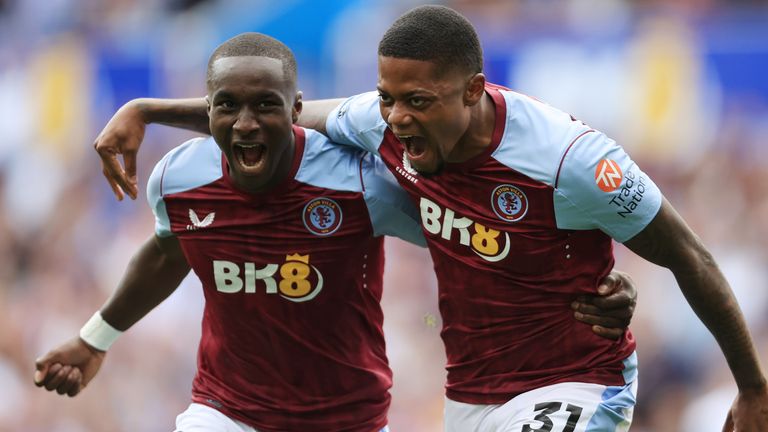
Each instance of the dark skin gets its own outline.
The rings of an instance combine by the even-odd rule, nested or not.
[[[292,125],[301,111],[301,95],[295,89],[295,82],[285,77],[280,60],[263,57],[226,57],[214,62],[209,78],[208,112],[211,132],[228,161],[231,177],[237,187],[246,192],[257,192],[267,190],[284,181],[289,172],[295,149]],[[117,289],[101,309],[102,318],[115,328],[124,332],[173,293],[189,272],[190,267],[175,236],[165,237],[152,236],[134,255]],[[98,372],[106,354],[75,337],[37,359],[34,381],[38,387],[72,397],[84,389]],[[260,146],[258,162],[243,164],[239,147]]]
[[[404,144],[412,167],[427,174],[439,171],[444,163],[465,161],[482,152],[491,142],[495,114],[490,99],[485,91],[485,77],[480,73],[472,74],[460,67],[448,69],[433,62],[427,61],[379,56],[379,85],[381,116]],[[711,255],[670,204],[664,199],[661,208],[651,223],[624,245],[647,260],[672,271],[683,293],[694,311],[715,337],[725,356],[739,389],[739,394],[728,415],[723,430],[754,431],[768,431],[768,386],[741,311],[729,286]],[[420,141],[414,145],[412,135],[420,135]]]
[[[101,159],[103,173],[118,200],[122,200],[126,194],[133,199],[137,197],[136,155],[143,140],[147,124],[155,123],[182,128],[206,134],[211,134],[206,98],[194,99],[167,100],[155,99],[137,99],[129,102],[118,110],[95,140],[94,146]],[[598,296],[580,296],[573,301],[572,308],[576,319],[592,326],[592,331],[603,337],[615,340],[622,337],[632,318],[637,298],[637,291],[631,278],[625,273],[614,270],[611,274],[602,279],[597,288]],[[325,120],[328,114],[345,99],[332,99],[316,101],[305,101],[296,121],[299,125],[325,132]],[[125,165],[121,165],[117,155],[122,155]]]
[[[295,148],[292,126],[302,109],[301,93],[296,92],[295,83],[285,78],[280,60],[262,57],[228,57],[215,61],[209,82],[208,111],[210,129],[213,137],[229,162],[229,174],[238,187],[247,192],[258,192],[269,189],[284,181],[291,167]],[[259,154],[256,162],[244,163],[244,147],[253,147],[253,151]]]
[[[682,292],[694,311],[716,339],[727,361],[739,390],[737,397],[730,410],[723,428],[724,432],[739,431],[759,432],[768,430],[768,386],[759,361],[758,356],[740,309],[731,289],[710,253],[671,205],[664,198],[660,211],[649,225],[637,235],[625,243],[628,248],[645,259],[672,271]]]
[[[132,258],[117,289],[100,310],[103,318],[118,330],[126,330],[173,293],[189,272],[190,268],[175,237],[164,238],[153,236],[145,242]],[[84,389],[97,373],[107,353],[93,348],[77,336],[56,348],[50,351],[36,360],[34,380],[36,385],[63,395],[74,396]]]
[[[493,111],[488,109],[490,102],[484,91],[485,77],[481,74],[471,74],[459,69],[447,72],[431,62],[415,60],[379,57],[379,86],[382,116],[389,126],[405,143],[414,167],[428,173],[437,171],[444,162],[462,162],[481,152],[490,142]],[[739,393],[724,425],[723,431],[768,431],[768,387],[743,317],[729,286],[709,253],[669,203],[665,200],[656,217],[644,230],[624,244],[647,260],[671,270],[688,302],[719,343],[739,388]],[[114,188],[130,186],[116,159],[104,158],[104,154],[114,156],[119,152],[114,145],[97,140],[96,147],[111,171],[124,175],[121,181],[108,176]],[[440,135],[445,131],[445,122],[453,122],[460,129],[448,130],[449,136]],[[585,306],[577,306],[577,314],[590,314],[596,311]],[[318,119],[325,118],[318,113],[307,126],[322,126]],[[408,140],[413,136],[424,138],[409,148]],[[134,124],[136,119],[121,118],[118,123]],[[134,150],[140,141],[133,137]],[[194,119],[188,118],[187,126],[194,124]],[[192,109],[188,103],[184,109]]]

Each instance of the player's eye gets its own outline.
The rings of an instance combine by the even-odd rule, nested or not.
[[[217,106],[225,110],[231,110],[235,108],[235,104],[233,101],[229,100],[222,100],[217,103]]]
[[[390,96],[385,94],[379,93],[380,102],[386,105],[391,104],[393,101],[391,97]]]
[[[263,100],[258,102],[256,106],[259,111],[271,111],[275,110],[281,106],[283,104],[276,102],[278,101],[270,100]]]
[[[423,98],[419,97],[414,97],[410,99],[410,103],[413,107],[418,108],[419,108],[425,105],[427,101]]]

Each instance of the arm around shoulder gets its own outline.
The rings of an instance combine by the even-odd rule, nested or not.
[[[118,200],[122,200],[125,192],[134,200],[138,193],[136,173],[136,155],[143,141],[147,124],[155,123],[197,131],[209,135],[207,104],[203,98],[191,99],[148,99],[142,98],[130,101],[121,107],[113,116],[95,140],[94,147],[101,159],[103,173]],[[123,166],[118,159],[118,154],[123,156]]]

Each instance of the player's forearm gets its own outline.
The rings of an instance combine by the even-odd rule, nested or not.
[[[740,389],[764,387],[766,383],[760,367],[756,351],[748,331],[745,321],[731,289],[711,256],[702,243],[667,201],[663,199],[659,212],[647,227],[634,237],[624,243],[628,247],[643,258],[669,269],[673,272],[684,295],[694,311],[713,335],[723,351],[737,384]]]
[[[672,270],[682,291],[693,310],[713,335],[722,349],[737,384],[741,390],[766,386],[766,381],[760,366],[757,353],[737,301],[727,282],[709,253],[702,248],[698,253],[698,258],[695,263]]]
[[[328,99],[312,101],[304,101],[302,111],[297,122],[298,125],[307,128],[313,129],[326,135],[327,135],[326,126],[326,120],[329,114],[340,104],[346,99],[341,98],[337,99]]]
[[[153,237],[148,240],[133,257],[116,291],[100,310],[105,321],[117,329],[123,331],[128,329],[174,292],[189,271],[189,266],[181,253],[165,251],[158,242],[157,237]]]
[[[210,135],[209,122],[207,111],[207,105],[204,98],[184,99],[161,99],[139,98],[130,102],[140,114],[146,124],[160,124],[193,131],[205,134]]]

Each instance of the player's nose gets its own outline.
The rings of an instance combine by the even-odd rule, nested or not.
[[[259,122],[256,113],[252,110],[246,107],[245,107],[239,112],[232,129],[240,136],[246,136],[251,134],[259,129]]]
[[[396,134],[407,129],[413,122],[413,118],[409,111],[400,103],[396,102],[390,107],[386,113],[385,119],[392,129]]]

